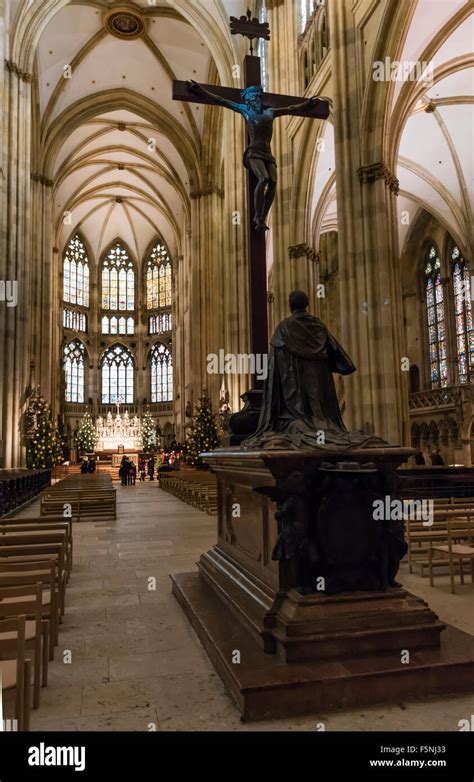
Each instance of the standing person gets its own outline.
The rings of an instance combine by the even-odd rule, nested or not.
[[[129,484],[136,485],[136,481],[137,469],[135,462],[132,460],[130,462],[129,483]]]
[[[128,483],[129,464],[127,456],[124,455],[121,462],[121,466],[119,471],[119,475],[121,479],[121,484],[125,486]]]
[[[444,461],[441,455],[440,449],[438,448],[433,452],[432,459],[432,464],[438,466],[444,466]]]
[[[418,465],[425,465],[425,460],[423,454],[421,450],[419,450],[415,456],[415,463]]]
[[[150,480],[150,481],[154,481],[155,465],[154,459],[153,456],[149,458],[148,465],[148,473]]]
[[[140,482],[145,481],[146,467],[145,461],[144,457],[140,457],[139,462],[139,478]]]
[[[88,460],[87,458],[82,461],[80,470],[81,474],[87,474],[88,472]]]

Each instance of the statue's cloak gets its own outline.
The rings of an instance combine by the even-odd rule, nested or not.
[[[342,419],[332,373],[348,375],[357,369],[342,347],[320,319],[302,311],[295,312],[279,324],[272,337],[268,363],[268,376],[265,383],[263,401],[257,431],[242,444],[248,448],[276,447],[319,448],[332,447],[338,449],[384,442],[362,431],[347,432]]]

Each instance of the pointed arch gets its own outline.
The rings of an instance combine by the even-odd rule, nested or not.
[[[108,246],[102,256],[99,272],[100,279],[101,310],[115,312],[134,312],[136,308],[136,265],[127,244],[118,236]]]
[[[68,304],[78,305],[87,308],[89,307],[90,297],[90,257],[88,252],[86,243],[80,231],[74,231],[65,247],[63,257],[63,301]]]
[[[156,237],[149,246],[145,258],[144,269],[146,288],[146,304],[147,310],[156,310],[165,307],[171,307],[172,303],[172,263],[168,247],[161,237]]]
[[[453,287],[456,346],[456,353],[459,381],[462,385],[469,382],[470,374],[474,368],[474,336],[472,314],[471,291],[471,279],[469,267],[458,246],[455,244],[451,246],[449,254]]]
[[[426,303],[426,313],[428,337],[430,375],[432,388],[444,387],[448,385],[448,370],[446,322],[446,314],[443,283],[441,272],[441,261],[439,252],[434,242],[431,242],[425,254],[423,268]]]
[[[74,339],[67,343],[63,349],[63,360],[65,375],[65,401],[68,403],[84,403],[84,394],[85,356],[86,354],[85,347],[82,341],[78,339]]]
[[[134,398],[134,377],[135,363],[134,358],[130,350],[121,343],[115,343],[105,350],[102,356],[100,364],[101,374],[101,400],[102,404],[115,404],[118,402],[125,404],[133,404]]]
[[[168,347],[161,342],[157,342],[152,348],[150,352],[150,367],[151,399],[152,403],[169,402],[173,401],[173,362],[171,353]]]

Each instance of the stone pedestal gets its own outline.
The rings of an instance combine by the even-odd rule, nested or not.
[[[463,650],[450,674],[436,675],[432,664],[449,661],[449,650],[440,647],[440,636],[445,627],[424,601],[395,585],[382,590],[350,591],[328,594],[324,591],[305,594],[299,589],[298,574],[291,559],[271,559],[278,539],[275,504],[268,496],[294,472],[319,481],[317,470],[321,462],[341,461],[341,453],[306,451],[247,451],[231,448],[217,450],[205,457],[218,477],[218,542],[199,558],[197,573],[172,576],[173,591],[193,625],[217,669],[241,709],[243,717],[251,719],[308,712],[320,707],[367,703],[396,697],[396,683],[405,676],[411,683],[401,686],[406,695],[448,691],[469,680],[474,684],[474,645],[461,633],[450,628],[450,635]],[[411,449],[379,447],[354,450],[343,457],[357,463],[375,462],[381,481],[393,482],[396,467],[411,453]],[[377,673],[377,686],[362,692],[360,677]],[[240,651],[241,664],[233,663],[235,650]],[[410,663],[403,663],[403,651],[409,651]],[[284,697],[276,698],[276,691],[285,692]]]

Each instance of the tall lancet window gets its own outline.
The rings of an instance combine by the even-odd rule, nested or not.
[[[119,403],[132,404],[134,399],[134,363],[132,355],[126,348],[121,345],[114,345],[105,352],[102,358],[101,365],[102,388],[101,397],[103,404],[114,404]]]
[[[147,308],[148,310],[171,306],[172,300],[172,270],[171,263],[167,249],[161,242],[157,242],[153,248],[148,259],[146,280],[147,290]]]
[[[65,392],[65,401],[72,403],[84,403],[84,363],[85,349],[83,344],[78,340],[73,340],[64,346],[64,363],[66,387]]]
[[[153,348],[151,352],[151,399],[152,403],[163,402],[169,402],[173,400],[173,374],[172,357],[169,350],[165,345],[158,343]]]
[[[462,256],[458,247],[454,246],[451,254],[455,312],[457,360],[460,383],[467,383],[469,379],[469,370],[474,367],[474,335],[472,319],[472,310],[470,286],[471,282],[468,264]]]
[[[102,264],[102,309],[118,311],[133,311],[135,307],[135,276],[133,264],[128,252],[120,242],[116,242],[107,253]]]
[[[148,323],[148,331],[150,335],[163,333],[172,329],[171,312],[173,291],[172,290],[172,265],[168,251],[165,245],[159,239],[154,244],[146,260],[146,285],[147,307],[149,312]]]
[[[76,233],[69,242],[64,253],[63,266],[63,298],[64,302],[85,307],[89,307],[89,261],[85,246],[79,234]]]
[[[430,373],[432,389],[448,385],[447,351],[446,346],[445,310],[443,285],[441,277],[441,264],[439,256],[435,247],[431,246],[428,252],[424,270],[427,318],[429,349]]]

